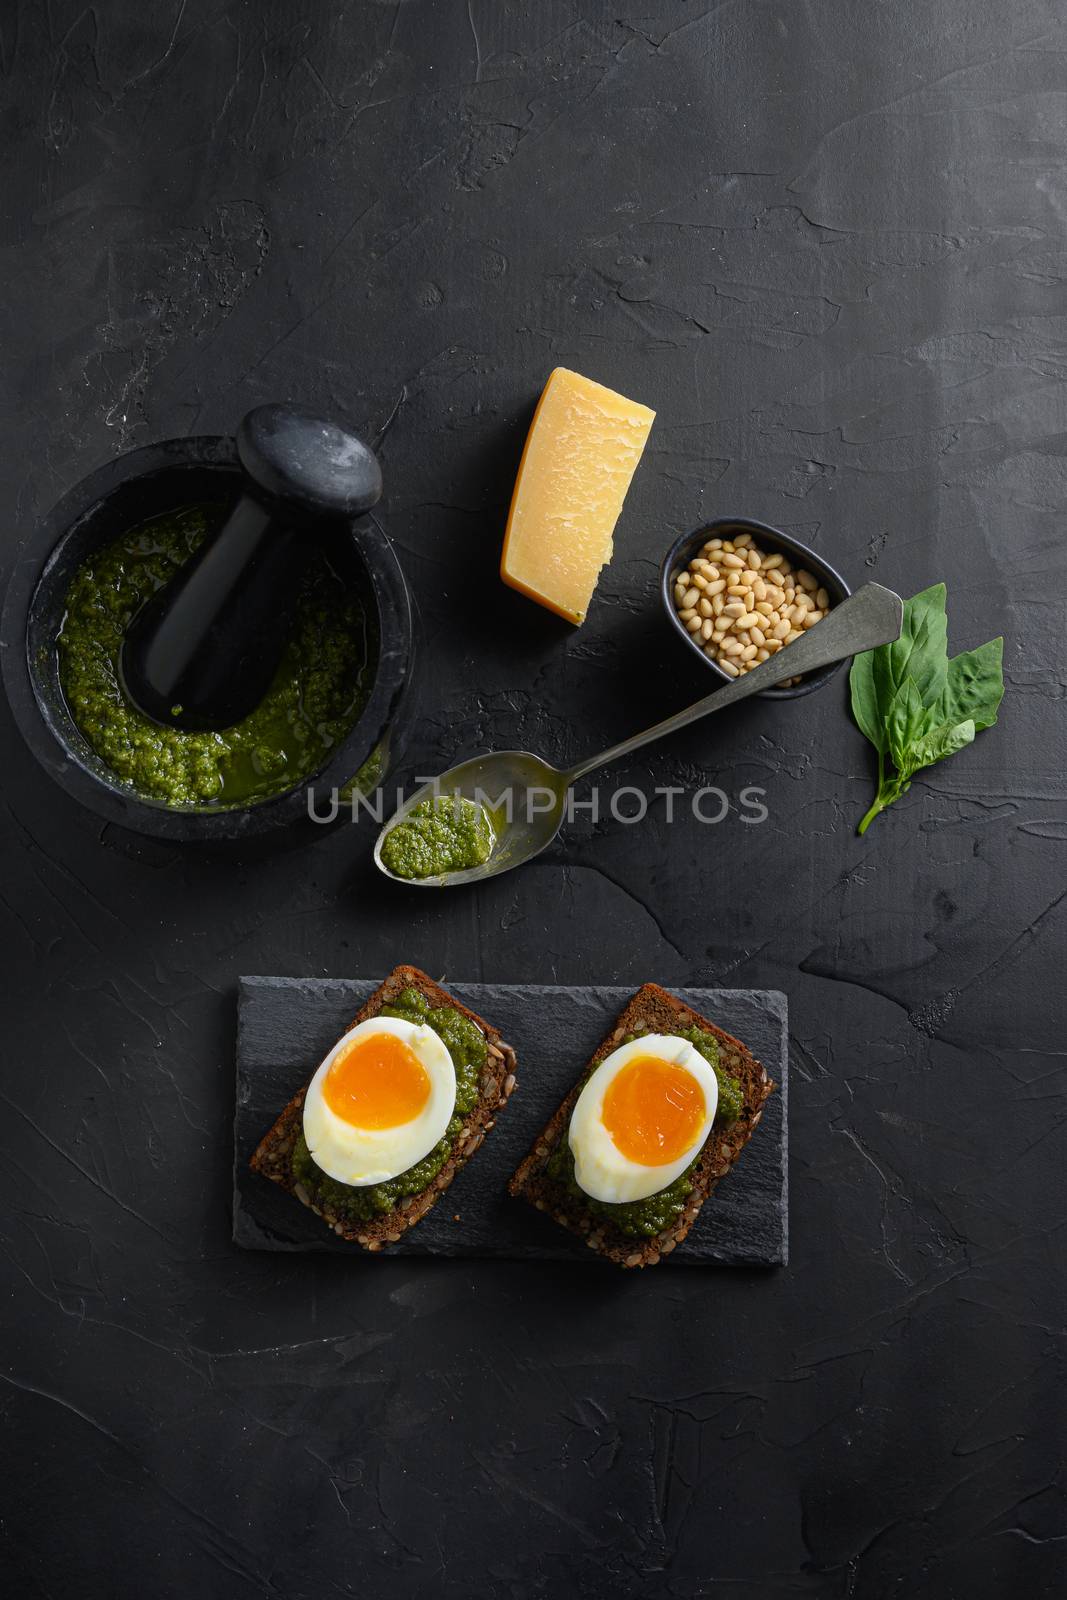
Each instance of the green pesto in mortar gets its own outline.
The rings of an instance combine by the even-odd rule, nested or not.
[[[387,833],[380,850],[382,863],[396,876],[408,879],[418,879],[477,866],[489,859],[495,840],[492,824],[485,809],[473,801],[452,795],[439,795],[428,798],[413,808],[406,818]]]
[[[699,1158],[699,1153],[685,1170],[668,1186],[639,1201],[612,1203],[597,1200],[586,1194],[576,1182],[574,1159],[566,1132],[549,1157],[545,1169],[546,1175],[580,1200],[584,1208],[608,1221],[623,1234],[639,1237],[653,1237],[668,1228],[681,1213],[692,1188],[691,1174]],[[712,1034],[694,1027],[672,1029],[670,1034],[690,1042],[714,1070],[718,1087],[718,1098],[714,1127],[724,1127],[735,1121],[743,1109],[743,1091],[740,1082],[720,1069],[718,1043]],[[620,1043],[629,1043],[652,1030],[641,1028],[627,1035]]]
[[[466,1117],[477,1106],[482,1072],[488,1055],[485,1036],[473,1022],[453,1007],[431,1008],[425,997],[415,988],[402,990],[395,1002],[383,1006],[377,1015],[401,1018],[416,1024],[428,1024],[441,1038],[450,1052],[456,1074],[455,1110],[442,1139],[413,1167],[386,1182],[358,1187],[347,1185],[330,1177],[314,1163],[302,1131],[295,1142],[291,1160],[293,1178],[303,1186],[313,1204],[347,1221],[369,1221],[396,1208],[402,1198],[422,1192],[442,1169]]]
[[[176,572],[225,518],[225,506],[199,505],[171,511],[140,524],[88,558],[73,577],[57,642],[61,685],[73,719],[91,746],[118,778],[142,796],[177,807],[203,809],[225,808],[267,799],[302,782],[320,768],[361,712],[370,691],[373,653],[363,610],[323,553],[316,552],[305,568],[294,624],[273,681],[262,702],[244,720],[222,731],[193,732],[159,725],[135,707],[122,690],[118,668],[123,639],[132,617]]]

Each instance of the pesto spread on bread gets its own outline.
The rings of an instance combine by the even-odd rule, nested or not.
[[[583,1207],[607,1220],[622,1233],[636,1237],[652,1237],[664,1231],[681,1213],[693,1188],[691,1174],[701,1155],[699,1151],[684,1172],[662,1189],[640,1200],[611,1203],[595,1199],[583,1191],[576,1179],[574,1157],[565,1133],[547,1159],[545,1174],[581,1201]],[[697,1027],[677,1027],[662,1031],[690,1042],[714,1071],[718,1089],[718,1098],[714,1126],[720,1128],[735,1122],[743,1108],[743,1090],[738,1080],[724,1072],[719,1063],[719,1045],[713,1035]],[[643,1026],[623,1036],[621,1044],[628,1044],[653,1031],[649,1026]]]
[[[291,1159],[293,1180],[302,1186],[312,1204],[345,1220],[366,1221],[395,1209],[405,1197],[423,1192],[446,1164],[464,1120],[477,1105],[482,1071],[486,1063],[487,1041],[480,1028],[460,1011],[448,1006],[433,1008],[416,988],[406,988],[390,1003],[382,1005],[377,1015],[430,1026],[446,1044],[456,1072],[455,1111],[441,1140],[415,1166],[387,1181],[358,1187],[345,1184],[327,1175],[313,1160],[302,1129],[295,1140]]]

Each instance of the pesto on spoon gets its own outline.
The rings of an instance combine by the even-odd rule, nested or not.
[[[519,751],[497,752],[470,759],[422,787],[380,832],[373,856],[383,875],[420,887],[443,888],[474,882],[505,872],[533,858],[551,843],[562,825],[569,788],[583,776],[708,715],[771,687],[785,677],[805,673],[899,638],[904,604],[898,595],[872,582],[835,608],[817,625],[772,657],[686,709],[566,771],[555,768],[534,753]],[[390,835],[429,802],[457,796],[492,813],[498,835],[489,855],[478,862],[421,876],[405,876],[391,868],[386,851]]]

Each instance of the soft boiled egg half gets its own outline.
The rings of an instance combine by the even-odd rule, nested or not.
[[[340,1040],[319,1066],[306,1093],[303,1110],[303,1130],[311,1156],[324,1173],[347,1186],[364,1186],[384,1182],[408,1170],[429,1153],[444,1135],[455,1108],[456,1074],[449,1050],[434,1029],[398,1018],[376,1017],[358,1024]]]
[[[593,1199],[610,1203],[638,1201],[663,1190],[685,1170],[701,1149],[711,1129],[717,1108],[718,1088],[714,1070],[689,1041],[677,1037],[649,1034],[618,1047],[596,1067],[581,1091],[570,1120],[568,1136],[578,1186]]]

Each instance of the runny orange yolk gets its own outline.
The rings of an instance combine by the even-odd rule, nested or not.
[[[354,1041],[336,1057],[325,1075],[323,1093],[326,1104],[345,1122],[362,1129],[385,1129],[409,1123],[423,1110],[431,1094],[431,1081],[415,1052],[400,1037],[388,1032],[365,1035]]]
[[[603,1099],[602,1123],[622,1155],[643,1166],[661,1166],[678,1159],[695,1143],[707,1107],[702,1086],[684,1066],[656,1057],[639,1055],[621,1067],[611,1081]]]

